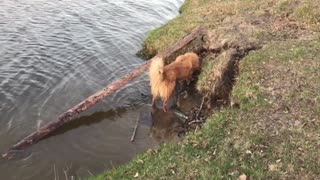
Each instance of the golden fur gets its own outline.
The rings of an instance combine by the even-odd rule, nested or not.
[[[190,52],[183,55],[178,56],[175,61],[165,66],[163,58],[158,57],[152,61],[150,66],[149,73],[151,90],[152,98],[152,106],[156,105],[155,104],[155,100],[159,95],[163,102],[163,108],[166,113],[168,106],[168,102],[172,95],[175,89],[176,83],[179,80],[186,80],[191,79],[194,70],[199,69],[200,65],[199,58],[195,53]]]

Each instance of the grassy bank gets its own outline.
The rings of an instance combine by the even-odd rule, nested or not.
[[[277,1],[269,0],[264,1],[254,0],[186,0],[180,9],[180,15],[162,26],[150,32],[144,42],[144,48],[141,52],[147,57],[151,57],[175,43],[179,39],[188,33],[192,29],[199,26],[206,26],[212,30],[221,26],[229,18],[243,19],[251,16],[261,20],[267,16],[273,17],[275,21],[265,27],[256,35],[268,41],[274,38],[286,38],[290,37],[295,29],[303,26],[314,31],[320,31],[320,0],[281,0]],[[270,25],[275,27],[269,27]]]
[[[244,174],[252,179],[315,179],[320,176],[320,57],[320,1],[303,0],[297,1],[289,0],[271,1],[245,0],[241,1],[235,0],[187,0],[181,8],[181,15],[163,26],[151,32],[145,42],[145,53],[151,55],[164,49],[186,34],[193,28],[200,25],[206,25],[209,31],[204,46],[212,50],[221,47],[226,48],[235,47],[239,48],[254,44],[262,48],[251,52],[240,61],[240,73],[232,92],[231,99],[241,106],[237,108],[227,107],[211,115],[199,130],[195,132],[190,132],[184,140],[177,144],[165,144],[156,150],[149,150],[145,153],[138,156],[128,164],[121,166],[91,179],[222,179],[235,179]],[[204,59],[204,67],[197,87],[205,86],[209,82],[216,57],[210,50]]]

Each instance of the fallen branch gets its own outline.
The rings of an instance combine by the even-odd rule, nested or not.
[[[133,142],[136,134],[137,129],[139,124],[139,119],[141,118],[138,118],[136,124],[134,128],[133,134],[132,135],[130,141]]]
[[[152,59],[143,65],[136,69],[131,72],[115,82],[94,94],[78,104],[58,117],[58,119],[40,128],[40,129],[26,137],[10,148],[7,152],[1,156],[9,159],[13,157],[14,153],[36,143],[41,140],[47,137],[53,132],[67,123],[71,122],[78,114],[82,112],[91,107],[100,101],[105,97],[111,94],[125,85],[143,72],[147,70],[151,62],[155,57],[152,58]],[[173,53],[187,45],[191,41],[200,36],[205,32],[205,28],[201,27],[195,29],[189,34],[179,41],[172,47],[157,55],[165,58],[169,56]]]

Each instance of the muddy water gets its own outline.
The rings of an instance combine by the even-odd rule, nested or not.
[[[0,152],[4,151],[23,137],[41,126],[55,119],[58,115],[119,77],[143,63],[135,54],[141,47],[142,42],[148,31],[157,27],[176,16],[183,0],[139,0],[135,1],[123,0],[83,0],[79,1],[69,0],[52,1],[46,0],[0,0]],[[84,177],[101,172],[129,161],[135,155],[157,144],[160,136],[155,137],[149,134],[156,131],[157,125],[151,123],[150,108],[147,104],[149,92],[148,79],[145,75],[130,83],[124,88],[83,114],[78,120],[20,154],[19,158],[8,161],[0,158],[0,179],[65,179],[65,176]],[[131,144],[130,139],[135,123],[140,117],[140,124],[135,142]],[[162,125],[158,123],[162,134],[168,133]],[[169,125],[174,124],[164,121]]]

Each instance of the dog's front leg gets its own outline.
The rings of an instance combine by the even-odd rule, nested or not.
[[[169,101],[171,98],[172,97],[175,85],[175,83],[173,87],[173,88],[168,96],[164,101],[163,104],[163,108],[164,112],[167,112],[168,111]]]
[[[155,107],[156,96],[153,96],[152,99],[152,107]]]
[[[168,101],[167,100],[163,102],[163,108],[164,112],[167,112],[168,110]]]

